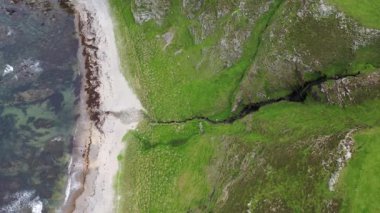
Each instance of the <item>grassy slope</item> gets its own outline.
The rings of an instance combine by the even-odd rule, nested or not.
[[[279,199],[271,202],[284,209],[298,211],[313,209],[321,212],[327,199],[336,198],[338,207],[343,202],[343,209],[354,208],[361,209],[371,191],[366,191],[366,179],[375,180],[375,171],[369,170],[375,164],[371,157],[378,144],[373,142],[361,151],[360,149],[344,175],[342,191],[347,192],[347,196],[337,195],[327,192],[327,180],[329,173],[320,168],[320,161],[314,162],[313,159],[322,159],[326,156],[316,156],[310,151],[315,139],[321,136],[330,135],[337,137],[354,127],[372,128],[380,125],[379,100],[341,109],[336,106],[329,106],[311,102],[305,104],[281,103],[262,108],[259,113],[230,125],[212,125],[198,121],[177,125],[154,125],[147,123],[141,124],[138,130],[128,135],[128,150],[120,159],[123,166],[119,177],[118,192],[122,197],[119,212],[184,212],[190,209],[204,211],[213,210],[221,212],[240,212],[248,208],[247,203],[251,203],[251,209],[258,211],[268,209],[264,200]],[[111,0],[118,24],[120,54],[127,63],[122,64],[126,72],[151,116],[157,119],[179,119],[196,115],[223,117],[228,115],[235,90],[243,74],[252,62],[263,30],[270,17],[270,13],[259,21],[249,42],[242,60],[230,69],[215,73],[201,72],[193,68],[200,57],[200,49],[216,41],[216,36],[199,45],[195,45],[186,28],[189,22],[180,12],[179,3],[174,1],[173,11],[160,28],[152,22],[139,26],[134,23],[130,8],[130,0]],[[330,0],[350,15],[370,27],[379,27],[376,15],[370,18],[368,11],[372,14],[378,14],[373,8],[378,4],[374,1],[365,1],[358,6],[352,6],[354,1]],[[355,69],[360,69],[371,61],[370,66],[380,67],[376,46],[360,49],[352,64]],[[162,52],[163,43],[154,38],[156,34],[161,35],[169,30],[174,30],[176,34],[172,47]],[[369,132],[360,134],[357,138],[359,145],[377,136],[380,129],[375,128]],[[368,175],[356,181],[359,167],[368,170]],[[223,188],[234,181],[225,200]],[[257,153],[258,159],[243,161],[251,153]],[[174,57],[172,53],[181,48],[184,54]],[[306,174],[311,170],[316,175],[310,179]],[[252,174],[240,169],[247,167]],[[260,165],[253,162],[265,162]]]
[[[283,51],[292,51],[294,46],[306,47],[305,51],[311,53],[309,61],[317,60],[324,66],[315,68],[320,73],[327,74],[332,76],[346,72],[354,72],[380,66],[378,49],[380,45],[380,41],[367,47],[360,49],[354,56],[350,51],[352,42],[347,37],[337,26],[336,22],[329,20],[311,21],[307,23],[302,22],[293,26],[294,18],[296,14],[297,4],[291,3],[285,7],[292,7],[289,12],[283,5],[278,9],[281,0],[276,1],[268,12],[256,21],[249,39],[244,45],[244,52],[239,61],[229,68],[221,68],[219,59],[212,50],[223,34],[223,26],[234,21],[233,13],[217,21],[216,32],[208,36],[205,40],[195,44],[194,39],[189,31],[189,27],[197,24],[194,20],[188,19],[183,11],[181,2],[172,0],[170,11],[161,25],[157,25],[153,20],[141,25],[136,24],[133,17],[131,7],[131,0],[110,0],[118,22],[120,55],[124,58],[124,70],[129,70],[128,75],[150,116],[159,120],[179,120],[192,117],[203,116],[215,118],[224,118],[230,115],[232,105],[235,100],[235,95],[245,73],[251,68],[257,53],[259,61],[277,61],[276,52],[270,52],[279,47],[267,48],[270,35],[269,31],[264,31],[274,21],[274,25],[281,30],[285,26],[293,32],[287,42],[288,47]],[[255,75],[254,80],[247,85],[243,83],[243,93],[253,96],[257,93],[267,93],[268,98],[277,98],[288,94],[295,87],[301,83],[296,80],[294,73],[286,72],[279,74],[277,70],[271,73],[271,64],[262,66],[260,62],[252,67],[258,67],[260,75]],[[169,31],[174,33],[174,41],[165,49],[163,39],[158,37]],[[305,73],[305,80],[313,80],[319,76],[315,73]],[[206,3],[205,9],[215,7],[216,2],[212,1]],[[247,102],[261,102],[261,98],[252,98]],[[315,40],[324,36],[328,38],[315,43]],[[334,45],[338,47],[330,51],[324,51]],[[284,13],[293,14],[283,20]],[[202,52],[211,50],[206,58]],[[282,64],[273,64],[281,69]],[[283,33],[275,31],[277,36]],[[183,51],[179,54],[174,54],[179,50]],[[287,20],[291,19],[290,27]],[[285,66],[284,70],[291,69]],[[205,62],[199,67],[200,62]]]
[[[337,19],[335,15],[328,16],[317,19],[311,16],[306,16],[300,20],[297,12],[301,6],[291,1],[286,1],[276,14],[271,24],[263,35],[261,44],[254,62],[240,85],[240,90],[242,98],[245,103],[259,102],[269,99],[274,99],[285,96],[291,93],[297,86],[301,85],[306,81],[312,81],[323,75],[330,77],[339,76],[361,72],[370,71],[380,67],[380,38],[371,42],[366,46],[360,47],[357,51],[353,51],[352,46],[355,39],[355,35],[354,24],[350,23],[351,26],[346,29],[341,27],[341,21]],[[302,62],[293,63],[287,59],[295,55],[299,56]],[[298,63],[298,72],[294,71],[296,63]],[[302,64],[306,64],[310,67],[306,69]]]
[[[231,108],[231,98],[245,71],[249,66],[259,44],[261,34],[272,16],[280,1],[275,1],[272,9],[260,18],[254,27],[252,35],[245,44],[245,50],[241,59],[236,64],[229,68],[220,70],[212,65],[219,64],[217,60],[209,61],[207,67],[196,68],[198,63],[202,60],[202,48],[209,48],[216,44],[220,38],[218,34],[211,36],[199,44],[195,44],[188,29],[192,22],[182,13],[180,1],[172,1],[171,11],[161,27],[151,21],[140,26],[134,22],[129,0],[110,0],[118,22],[119,36],[121,41],[119,45],[122,57],[127,59],[128,65],[124,64],[125,68],[129,67],[129,74],[144,106],[152,117],[163,120],[178,120],[195,116],[208,116],[227,117]],[[155,35],[161,35],[169,31],[175,32],[174,42],[164,51],[162,39],[157,39]],[[219,28],[232,19],[232,15],[219,22]],[[182,54],[174,55],[179,49],[183,49]]]
[[[251,117],[230,125],[211,125],[199,121],[195,121],[179,125],[154,125],[146,123],[138,131],[131,133],[128,137],[128,150],[122,158],[123,166],[121,173],[123,184],[119,185],[118,192],[124,197],[120,212],[140,211],[145,212],[181,212],[191,209],[205,210],[219,208],[215,205],[222,192],[219,184],[227,184],[214,176],[216,172],[220,172],[219,177],[235,177],[240,174],[238,170],[231,169],[223,156],[229,155],[234,156],[254,150],[267,162],[264,172],[267,178],[258,180],[255,176],[245,179],[252,181],[249,185],[239,186],[240,181],[230,193],[230,197],[240,199],[232,205],[230,201],[225,201],[223,211],[241,211],[244,205],[252,200],[258,209],[263,206],[262,201],[274,197],[281,198],[288,208],[294,210],[306,209],[311,207],[322,210],[325,198],[331,196],[327,191],[327,180],[329,173],[324,173],[314,167],[318,167],[320,161],[314,165],[310,164],[311,152],[308,151],[313,143],[303,145],[302,141],[307,141],[325,135],[338,135],[355,127],[371,127],[380,125],[380,115],[378,109],[380,101],[371,101],[359,106],[353,106],[343,109],[336,106],[326,106],[312,102],[305,104],[281,103],[266,107]],[[318,178],[314,182],[307,178],[307,169],[315,169],[315,173]],[[234,145],[224,151],[219,147]],[[253,166],[252,171],[259,171],[257,167]],[[283,153],[283,147],[287,150],[288,155]],[[256,181],[262,182],[252,188]],[[304,198],[309,192],[309,198]],[[203,127],[199,127],[200,122]],[[294,160],[298,162],[296,166]]]
[[[355,136],[356,148],[353,159],[350,161],[348,166],[345,170],[342,179],[344,180],[340,186],[340,191],[344,199],[343,206],[343,212],[379,212],[380,210],[378,203],[380,196],[379,192],[380,188],[380,183],[378,180],[378,176],[380,173],[380,128],[374,128],[368,130],[362,131]]]
[[[376,28],[380,29],[380,1],[372,0],[363,0],[359,1],[355,0],[327,0],[330,2],[334,4],[340,9],[361,23],[367,26],[372,28]]]

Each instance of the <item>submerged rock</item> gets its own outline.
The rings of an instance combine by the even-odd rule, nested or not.
[[[52,10],[53,9],[53,5],[52,1],[48,0],[22,0],[24,1],[18,0],[12,0],[15,4],[23,2],[24,4],[28,5],[31,9],[40,10],[46,13],[47,12]]]
[[[32,89],[18,93],[15,95],[14,96],[14,104],[25,103],[30,103],[38,101],[44,100],[51,96],[54,92],[52,89],[46,88],[44,89]]]
[[[42,212],[43,208],[43,203],[38,195],[35,194],[37,193],[33,190],[34,191],[25,191],[17,192],[11,195],[7,198],[7,202],[10,204],[0,207],[0,212],[31,212],[29,211],[30,209],[32,213],[38,213]]]
[[[21,61],[18,65],[12,66],[7,64],[0,78],[0,89],[6,88],[10,89],[25,85],[29,83],[31,83],[36,80],[43,71],[40,61],[29,58]]]
[[[37,129],[42,129],[40,128],[47,129],[51,128],[53,127],[55,123],[54,120],[47,119],[41,118],[36,119],[33,123],[34,127]]]
[[[14,44],[15,40],[14,38],[15,32],[15,30],[8,26],[2,25],[0,25],[0,48],[5,45]]]

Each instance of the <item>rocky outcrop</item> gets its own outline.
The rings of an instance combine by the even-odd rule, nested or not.
[[[258,22],[259,18],[265,14],[273,3],[272,1],[260,1],[262,0],[250,1],[243,0],[237,1],[225,2],[219,1],[213,4],[202,1],[183,0],[183,8],[188,19],[190,19],[192,24],[189,26],[189,30],[193,37],[195,44],[200,44],[207,39],[214,36],[218,37],[216,44],[209,48],[203,48],[203,56],[204,60],[200,62],[200,64],[206,62],[208,57],[211,55],[215,56],[214,63],[217,62],[219,63],[218,69],[221,69],[230,67],[242,57],[244,47],[249,39],[256,23]]]
[[[346,134],[345,138],[340,141],[337,151],[338,157],[336,160],[336,169],[329,179],[328,186],[330,191],[334,191],[336,185],[339,180],[340,175],[343,169],[351,158],[352,157],[353,147],[355,142],[353,138],[353,134],[356,130],[357,129],[353,129]]]
[[[334,76],[340,76],[348,72],[353,72],[360,71],[350,63],[360,57],[365,58],[360,51],[364,46],[376,54],[376,51],[379,47],[380,35],[380,31],[375,29],[370,29],[362,26],[355,21],[324,1],[314,0],[312,1],[307,1],[303,4],[299,4],[299,1],[288,1],[284,2],[284,6],[278,12],[280,19],[274,19],[262,36],[261,43],[256,57],[253,63],[247,72],[241,84],[239,92],[236,99],[236,103],[243,102],[257,102],[278,97],[307,81],[312,80],[324,75],[331,77]],[[366,64],[374,63],[375,60],[369,58],[359,62]]]
[[[161,23],[163,18],[164,18],[170,6],[170,1],[166,0],[135,0],[134,3],[132,10],[135,21],[140,24],[152,20],[157,22],[155,23]]]
[[[367,74],[362,74],[358,76],[354,77],[347,77],[337,80],[328,81],[321,84],[312,88],[311,94],[314,99],[327,103],[332,104],[336,104],[340,106],[344,106],[352,104],[357,104],[370,99],[380,98],[380,71]]]
[[[292,184],[295,176],[302,176],[303,184],[299,191],[292,191],[293,199],[298,196],[303,199],[305,206],[312,207],[315,199],[320,199],[321,206],[325,205],[325,212],[332,212],[334,205],[338,205],[339,201],[332,200],[332,201],[313,197],[320,187],[319,183],[324,182],[328,176],[337,177],[350,158],[353,148],[354,143],[352,138],[355,130],[352,130],[346,133],[334,135],[328,135],[320,136],[306,140],[296,141],[290,144],[272,143],[274,144],[256,144],[255,148],[250,148],[248,144],[240,143],[232,138],[225,137],[222,141],[234,141],[232,142],[225,142],[220,145],[218,153],[223,153],[216,156],[212,168],[217,171],[212,171],[210,177],[213,181],[213,186],[216,188],[220,187],[219,191],[212,194],[210,199],[214,199],[217,203],[216,210],[223,212],[223,209],[233,209],[237,212],[292,212],[292,205],[287,197],[280,196],[273,188],[279,183],[289,178]],[[282,176],[282,178],[276,178],[277,175]]]
[[[206,69],[212,72],[217,72],[234,65],[241,57],[245,46],[251,36],[251,33],[259,19],[268,11],[273,2],[260,0],[250,1],[245,0],[208,2],[203,0],[182,0],[182,13],[188,20],[188,29],[192,37],[195,44],[202,44],[207,40],[213,40],[201,48],[202,57],[195,69]],[[152,20],[158,24],[162,24],[171,6],[170,1],[166,0],[135,0],[132,5],[132,12],[136,23],[141,24]],[[207,64],[212,61],[212,66]]]

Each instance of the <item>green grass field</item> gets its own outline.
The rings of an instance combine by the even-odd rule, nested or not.
[[[377,169],[378,158],[375,153],[379,147],[376,137],[380,130],[380,99],[368,100],[367,89],[359,90],[360,104],[349,104],[343,107],[321,103],[309,97],[304,103],[281,102],[264,106],[260,110],[230,124],[211,124],[205,121],[191,118],[203,116],[212,119],[221,119],[231,116],[231,110],[236,102],[248,104],[286,96],[306,81],[314,80],[322,76],[333,76],[376,71],[380,66],[380,39],[375,39],[353,52],[353,43],[358,39],[351,21],[346,29],[335,15],[315,18],[311,15],[300,18],[297,13],[302,3],[290,1],[275,1],[250,25],[243,9],[236,9],[216,21],[215,29],[202,40],[191,32],[191,26],[201,32],[201,21],[187,17],[182,1],[171,1],[170,10],[159,24],[152,20],[140,25],[135,23],[132,11],[134,4],[132,0],[110,0],[117,26],[118,45],[124,71],[147,111],[148,116],[154,120],[165,121],[191,119],[183,123],[162,124],[152,123],[150,119],[142,121],[137,130],[130,132],[125,138],[129,148],[119,157],[121,164],[117,182],[117,191],[120,198],[117,212],[247,212],[265,212],[272,208],[282,212],[335,212],[339,210],[376,211]],[[357,136],[357,151],[342,175],[338,192],[329,192],[327,182],[335,168],[338,142],[353,128],[361,129]],[[231,67],[225,67],[216,48],[227,26],[238,29],[251,29],[251,34],[245,42],[242,55]],[[341,10],[365,26],[380,28],[379,2],[375,1],[330,0]],[[195,16],[200,17],[204,13],[217,14],[216,6],[240,8],[238,1],[206,1]],[[175,34],[172,41],[168,46],[161,36],[168,32]],[[262,10],[266,1],[256,0],[254,6],[260,6],[252,11]]]
[[[354,155],[344,172],[340,186],[340,190],[344,199],[343,206],[343,212],[380,212],[380,207],[377,202],[380,200],[380,193],[379,195],[380,187],[379,177],[380,171],[380,128],[373,128],[371,129],[361,131],[355,135],[356,149]]]
[[[165,121],[170,120],[179,120],[202,116],[217,119],[222,119],[231,115],[231,110],[236,99],[236,95],[240,90],[248,96],[254,96],[258,93],[264,93],[269,98],[277,98],[291,93],[292,89],[303,82],[296,81],[294,75],[286,64],[274,64],[286,71],[281,73],[269,64],[261,64],[260,61],[276,61],[277,49],[280,48],[283,53],[291,52],[294,48],[305,51],[305,60],[308,64],[316,60],[320,65],[313,67],[317,72],[331,76],[376,68],[379,64],[377,48],[380,44],[369,46],[359,50],[356,54],[351,53],[352,37],[338,27],[339,22],[329,19],[317,21],[309,18],[298,24],[294,25],[296,4],[282,4],[281,0],[275,1],[266,13],[258,17],[253,26],[247,23],[246,17],[236,19],[237,10],[216,21],[216,28],[203,40],[197,42],[189,29],[200,24],[196,19],[190,19],[186,17],[180,1],[171,1],[170,10],[160,25],[151,20],[140,25],[135,22],[132,11],[132,0],[110,0],[118,26],[118,44],[125,72],[135,89],[148,113],[153,119]],[[231,67],[224,67],[217,48],[221,38],[225,33],[224,25],[232,24],[237,29],[252,29],[250,36],[243,44],[243,54]],[[268,49],[270,33],[266,31],[268,27],[272,30],[278,30],[280,36],[283,25],[292,31],[285,39],[285,48],[278,44]],[[242,80],[253,67],[257,67],[259,74],[255,76],[254,80],[241,86]],[[366,10],[375,8],[378,3],[372,3],[365,1],[358,10],[367,15],[373,13]],[[210,11],[215,13],[217,2],[209,0],[198,13]],[[168,47],[162,36],[168,32],[173,33],[174,38]],[[313,80],[319,76],[309,72],[305,74],[305,80]],[[251,101],[256,102],[263,101],[262,98],[250,98],[247,102]],[[283,21],[284,13],[293,14]],[[316,42],[317,39],[326,35],[326,39]],[[325,51],[332,46],[337,46],[333,50]],[[230,3],[226,2],[224,6],[231,7]],[[293,8],[288,12],[287,7]],[[263,4],[261,0],[257,4]]]
[[[360,0],[362,1],[354,0],[327,0],[330,2],[334,4],[340,9],[346,13],[350,16],[357,20],[361,23],[368,27],[380,29],[380,1],[374,0]]]
[[[324,159],[328,154],[315,155],[313,148],[318,137],[327,136],[337,136],[336,140],[331,139],[332,147],[336,147],[342,134],[353,128],[368,128],[380,126],[379,100],[367,102],[361,105],[348,107],[344,109],[337,106],[331,106],[310,102],[305,104],[289,103],[284,102],[265,107],[253,115],[231,125],[211,125],[206,122],[196,120],[185,124],[171,125],[155,125],[143,122],[138,130],[131,133],[127,136],[128,148],[125,154],[120,158],[123,166],[119,177],[121,181],[118,187],[118,191],[122,198],[119,212],[134,212],[138,210],[144,212],[180,212],[197,209],[203,211],[216,209],[221,206],[217,198],[223,197],[223,191],[222,184],[241,175],[240,166],[234,165],[234,158],[239,159],[242,164],[244,156],[236,157],[242,154],[253,152],[260,156],[256,159],[265,159],[265,167],[263,171],[253,161],[249,163],[251,170],[255,171],[256,176],[243,176],[241,181],[253,181],[251,185],[245,185],[239,181],[230,193],[230,199],[239,199],[236,204],[231,204],[232,200],[227,200],[224,205],[226,212],[241,210],[241,203],[253,201],[256,210],[264,204],[260,202],[273,196],[280,197],[285,206],[293,211],[306,209],[312,206],[317,210],[323,210],[324,200],[335,196],[327,191],[327,180],[330,174],[321,169],[321,161],[314,161],[320,158]],[[359,147],[357,158],[365,157],[360,163],[367,171],[378,163],[370,156],[375,155],[378,145],[373,141],[362,153]],[[364,142],[372,140],[380,132],[376,128],[368,135],[360,134],[356,137],[360,148]],[[351,183],[360,170],[353,170],[353,174],[348,173],[348,177],[352,179],[346,190],[354,190],[356,182]],[[368,172],[368,177],[375,178],[376,169]],[[312,178],[305,175],[310,169],[315,174]],[[367,157],[366,152],[372,148],[377,148]],[[357,165],[354,159],[350,167]],[[260,171],[266,178],[260,179]],[[365,194],[361,194],[357,198],[362,199]],[[367,186],[362,179],[363,187]]]
[[[239,61],[229,68],[222,68],[220,59],[216,57],[216,53],[211,52],[207,56],[202,55],[204,50],[214,48],[221,36],[224,24],[233,21],[233,15],[228,16],[219,21],[216,32],[200,43],[195,44],[188,28],[194,21],[188,19],[182,14],[181,3],[173,0],[168,16],[160,27],[152,21],[139,25],[135,23],[130,7],[130,0],[110,0],[118,23],[119,47],[124,63],[124,69],[129,71],[128,75],[149,114],[156,119],[163,120],[178,120],[195,116],[213,116],[222,118],[228,116],[230,111],[234,93],[243,75],[250,65],[260,41],[260,36],[281,1],[276,1],[268,12],[259,18],[248,41],[244,45],[246,50]],[[170,31],[174,32],[175,36],[172,43],[164,50],[165,43],[156,37]],[[214,2],[210,2],[208,6],[213,7]],[[181,54],[174,54],[181,49]],[[201,66],[196,66],[202,61],[204,61]]]

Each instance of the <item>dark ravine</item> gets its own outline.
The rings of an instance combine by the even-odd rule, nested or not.
[[[305,82],[303,85],[299,86],[289,94],[285,96],[275,99],[271,99],[264,101],[255,103],[251,103],[242,107],[242,109],[237,113],[225,119],[221,120],[215,120],[208,117],[198,116],[177,121],[173,120],[169,121],[161,121],[152,119],[149,115],[145,115],[148,120],[153,124],[181,124],[196,120],[202,120],[208,122],[212,124],[231,124],[238,120],[243,118],[252,113],[257,112],[260,108],[283,101],[303,103],[309,95],[310,90],[313,86],[317,86],[330,80],[339,80],[348,77],[356,77],[361,73],[359,72],[356,73],[343,75],[330,77],[324,76],[320,77],[315,80]]]

